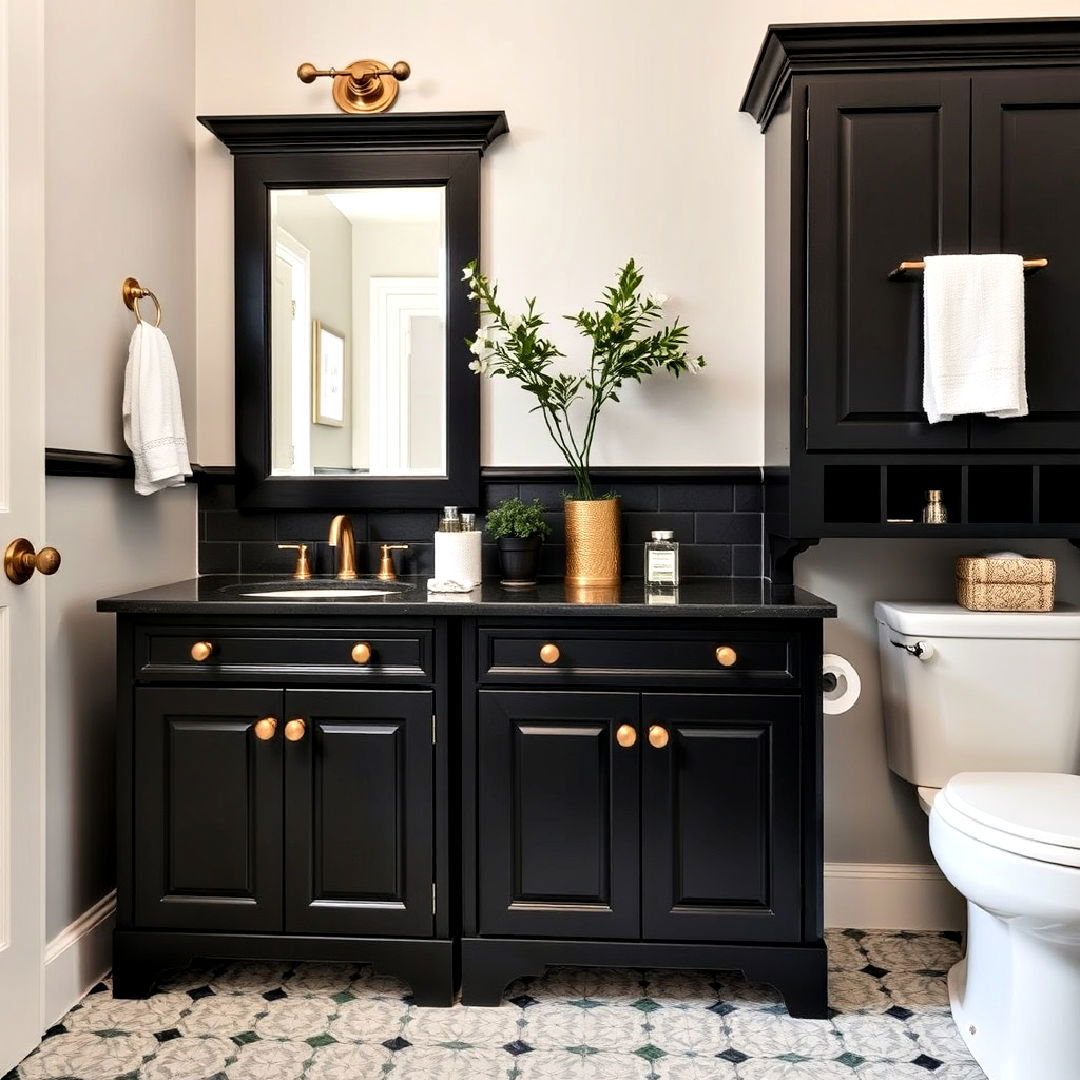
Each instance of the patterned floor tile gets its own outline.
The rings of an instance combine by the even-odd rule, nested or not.
[[[944,973],[960,953],[955,935],[851,931],[828,932],[832,1021],[791,1019],[774,988],[749,982],[737,974],[564,968],[515,982],[500,1008],[427,1009],[412,1004],[407,985],[350,964],[216,964],[169,974],[160,992],[145,1002],[115,1001],[105,982],[48,1032],[41,1045],[10,1075],[16,1080],[584,1080],[983,1080],[950,1017]]]
[[[237,1060],[226,1068],[225,1073],[229,1080],[302,1080],[306,1062],[313,1056],[314,1048],[304,1042],[270,1041],[260,1040],[243,1045],[239,1050]]]
[[[871,931],[861,943],[865,949],[870,963],[887,971],[906,971],[933,970],[945,972],[960,959],[961,952],[959,943],[943,935],[920,935],[909,932],[884,933]]]
[[[554,1049],[579,1046],[611,1051],[626,1051],[648,1042],[644,1030],[646,1014],[628,1004],[607,1004],[592,998],[584,998],[570,1003],[555,1001],[543,1001],[527,1010],[526,1025],[521,1038],[533,1046]]]
[[[461,1006],[450,1009],[417,1007],[410,1009],[403,1035],[413,1044],[448,1043],[455,1042],[478,1046],[500,1048],[519,1039],[527,1022],[524,1010],[504,1002],[500,1008],[484,1008]]]

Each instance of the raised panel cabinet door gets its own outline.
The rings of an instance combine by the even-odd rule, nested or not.
[[[138,927],[245,932],[280,931],[282,923],[282,691],[217,688],[136,688],[135,697],[133,765],[134,913]],[[276,721],[272,735],[264,740],[256,735],[256,722],[269,716]]]
[[[680,941],[798,941],[801,928],[801,876],[799,735],[800,705],[798,697],[705,694],[647,695],[642,699],[642,726],[646,736],[642,752],[642,926],[645,939]],[[654,727],[667,735],[658,748],[649,735]]]
[[[1076,301],[1080,286],[1080,201],[1080,72],[1071,69],[977,75],[972,78],[972,251],[983,253],[1003,252],[1050,259],[1047,267],[1025,277],[1026,375],[1029,415],[1022,419],[977,418],[972,425],[972,446],[997,450],[1074,450],[1080,447],[1080,384],[1077,361],[1077,343],[1080,339],[1080,305]]]
[[[284,744],[286,825],[285,930],[302,933],[336,933],[363,936],[430,936],[433,929],[433,695],[428,691],[313,690],[285,692],[286,723],[301,723],[287,730]]]
[[[577,938],[639,938],[639,697],[632,693],[601,693],[480,691],[477,769],[479,933]],[[620,727],[634,731],[634,746],[621,746],[617,740]]]
[[[811,450],[966,448],[969,430],[966,418],[930,426],[922,407],[923,354],[922,273],[913,272],[894,282],[887,275],[902,261],[919,260],[928,254],[968,252],[969,240],[969,77],[926,74],[907,77],[861,77],[816,81],[809,88],[807,207],[807,448]]]

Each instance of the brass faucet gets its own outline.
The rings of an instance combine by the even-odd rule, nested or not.
[[[357,576],[355,561],[355,540],[352,524],[348,516],[339,514],[332,519],[329,531],[328,544],[333,547],[340,547],[336,577],[340,580],[355,580]]]

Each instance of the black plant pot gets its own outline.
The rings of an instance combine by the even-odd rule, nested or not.
[[[535,584],[538,573],[541,537],[534,536],[526,539],[515,537],[502,537],[498,539],[498,547],[502,580],[500,584],[518,586]]]

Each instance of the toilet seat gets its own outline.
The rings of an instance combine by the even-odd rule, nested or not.
[[[958,774],[951,779],[933,802],[933,811],[945,823],[976,840],[994,848],[1043,863],[1080,868],[1080,777],[1072,774],[977,772]]]

